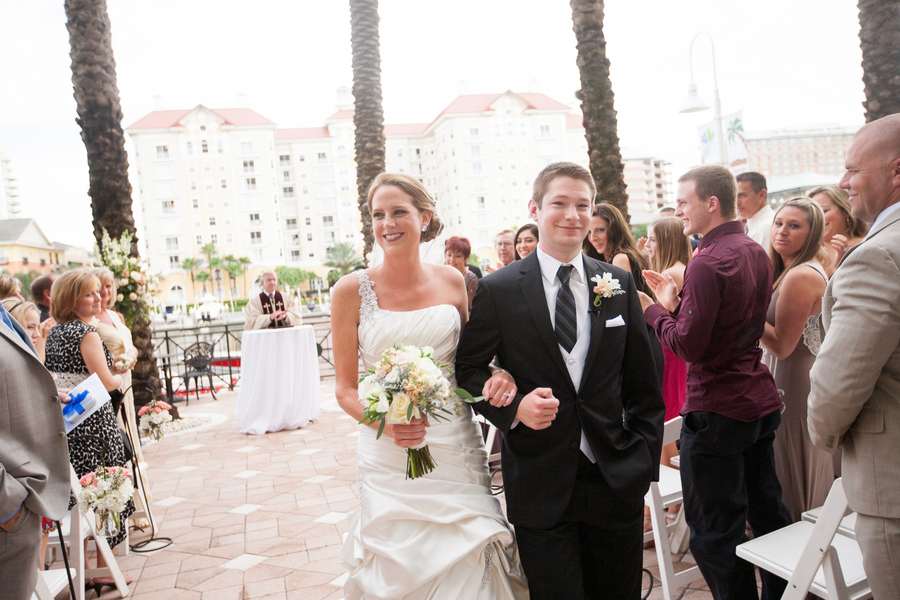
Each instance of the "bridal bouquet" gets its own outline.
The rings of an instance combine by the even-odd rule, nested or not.
[[[90,472],[79,480],[82,488],[79,498],[79,508],[83,514],[91,509],[95,511],[100,530],[104,536],[109,537],[116,535],[120,527],[120,515],[133,495],[134,489],[129,472],[126,468],[118,466],[104,468],[101,461],[101,466],[94,472]]]
[[[143,430],[148,430],[151,438],[158,441],[164,436],[161,429],[162,425],[173,420],[168,411],[172,406],[162,401],[155,400],[151,400],[150,404],[144,406],[139,409],[138,414],[140,417],[140,428]]]
[[[463,390],[450,391],[449,382],[440,370],[450,365],[438,363],[433,356],[433,348],[427,347],[419,348],[407,345],[395,346],[384,351],[381,360],[359,382],[358,390],[360,399],[364,406],[364,413],[360,424],[372,424],[380,422],[377,434],[379,439],[386,424],[407,424],[414,418],[421,418],[424,414],[436,419],[449,420],[445,415],[452,415],[459,407],[459,400],[472,403],[478,400]],[[407,448],[407,479],[418,478],[432,471],[436,466],[426,443],[416,448]]]

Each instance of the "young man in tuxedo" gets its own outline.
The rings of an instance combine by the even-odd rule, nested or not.
[[[490,374],[488,367],[493,358],[514,377],[519,391],[511,403],[499,409],[485,401],[472,405],[504,434],[502,464],[509,520],[514,525],[532,599],[639,598],[641,589],[643,497],[658,473],[664,413],[660,384],[639,300],[630,273],[582,255],[581,248],[589,226],[595,187],[589,171],[573,163],[554,163],[545,168],[536,179],[529,209],[540,230],[540,243],[534,254],[480,280],[469,320],[461,337],[456,359],[458,383],[470,392],[479,393]],[[606,292],[593,279],[611,276]]]

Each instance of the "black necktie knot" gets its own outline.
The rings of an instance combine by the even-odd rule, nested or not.
[[[559,268],[557,273],[557,277],[561,284],[564,286],[568,285],[574,266],[570,264],[562,264]]]

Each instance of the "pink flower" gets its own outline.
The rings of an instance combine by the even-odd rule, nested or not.
[[[86,487],[92,484],[96,487],[97,484],[95,480],[96,476],[94,472],[91,472],[79,479],[79,482],[82,487]]]
[[[139,416],[143,416],[146,412],[147,413],[150,407],[148,406],[144,406],[140,408],[138,414]]]
[[[154,410],[156,414],[157,414],[161,413],[161,409],[157,406],[158,407],[154,407]]]
[[[165,410],[169,410],[173,407],[165,402],[159,401],[156,405]]]

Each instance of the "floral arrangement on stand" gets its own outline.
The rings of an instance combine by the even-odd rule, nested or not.
[[[104,228],[102,238],[102,249],[95,245],[95,255],[100,259],[102,263],[112,271],[115,278],[118,292],[115,308],[124,315],[126,324],[130,329],[137,320],[148,318],[150,304],[152,296],[149,286],[154,283],[156,278],[148,276],[138,257],[129,256],[133,237],[131,232],[124,232],[119,239],[112,239]]]
[[[147,405],[140,408],[138,412],[140,419],[140,426],[141,430],[146,431],[151,439],[158,441],[163,438],[162,425],[173,420],[168,410],[172,408],[168,403],[154,399]]]
[[[120,514],[126,507],[128,501],[132,499],[134,491],[133,484],[128,469],[118,466],[104,467],[102,462],[96,471],[88,473],[79,480],[82,487],[79,497],[79,508],[82,513],[86,513],[93,508],[95,512],[99,529],[105,537],[110,537],[116,534],[120,528]]]
[[[421,418],[426,415],[436,419],[449,420],[445,415],[460,414],[462,401],[472,403],[480,400],[460,388],[451,392],[448,379],[443,375],[442,369],[450,366],[435,361],[432,347],[419,348],[407,345],[396,345],[383,353],[382,358],[368,374],[359,380],[358,393],[365,410],[360,424],[380,423],[376,437],[380,439],[386,424],[407,424],[414,418]],[[414,479],[431,472],[436,466],[427,445],[423,443],[416,448],[407,448],[407,479]]]

